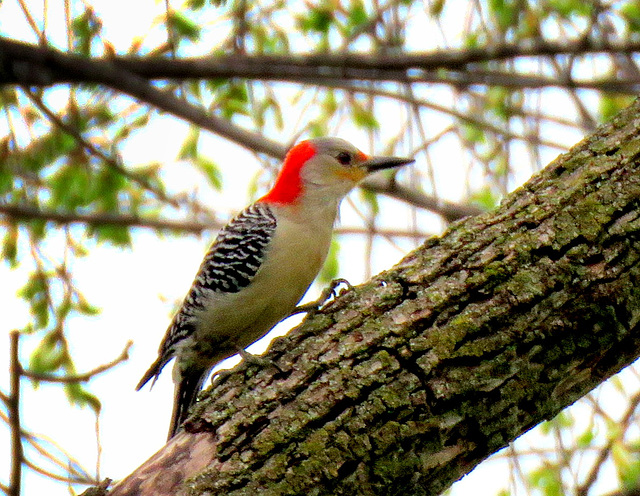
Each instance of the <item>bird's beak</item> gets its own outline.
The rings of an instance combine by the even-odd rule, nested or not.
[[[374,157],[369,157],[360,165],[368,172],[373,172],[385,169],[393,168],[405,165],[413,162],[416,160],[407,158],[395,157],[373,156]]]

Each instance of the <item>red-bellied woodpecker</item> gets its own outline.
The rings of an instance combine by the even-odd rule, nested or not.
[[[263,336],[280,321],[289,316],[320,270],[328,252],[340,201],[361,180],[372,172],[413,162],[405,158],[368,156],[349,143],[339,138],[318,138],[300,142],[289,151],[273,188],[264,196],[241,212],[222,229],[203,260],[192,286],[171,323],[161,344],[158,357],[137,386],[138,391],[153,377],[157,378],[165,365],[175,357],[173,376],[176,385],[169,439],[173,436],[185,418],[211,368],[221,361],[239,352]]]

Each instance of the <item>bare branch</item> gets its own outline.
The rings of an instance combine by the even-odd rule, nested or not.
[[[89,59],[47,48],[41,48],[26,44],[0,38],[0,84],[11,82],[12,75],[22,77],[21,84],[51,85],[55,83],[57,74],[74,76],[76,81],[101,83],[184,119],[230,140],[253,151],[281,159],[286,155],[287,147],[266,137],[259,133],[239,127],[229,121],[210,114],[203,109],[178,98],[170,92],[161,90],[150,84],[147,80],[132,72],[127,72],[118,58],[110,59]],[[411,196],[419,201],[413,204],[420,206],[439,204],[417,191],[412,191]],[[384,188],[379,183],[376,187],[376,192],[394,196],[398,193]],[[368,188],[367,183],[363,187]]]
[[[157,229],[164,229],[199,234],[206,230],[213,229],[219,229],[223,225],[213,220],[202,222],[152,218],[146,218],[134,215],[103,213],[96,213],[84,214],[76,212],[63,212],[51,210],[45,210],[25,205],[0,205],[0,214],[15,219],[37,219],[64,224],[82,223],[93,226],[110,225],[125,227],[139,227]]]
[[[63,212],[51,210],[45,210],[30,206],[22,205],[0,205],[0,214],[13,219],[38,219],[63,224],[85,224],[93,226],[110,225],[125,227],[131,227],[157,229],[164,229],[201,235],[204,231],[221,229],[222,224],[214,221],[205,222],[172,220],[168,219],[153,219],[121,214],[108,214],[104,213],[84,214],[73,212]],[[443,209],[443,215],[450,220],[474,214],[474,207],[439,201],[442,205],[437,204],[438,200],[433,199],[433,210]],[[424,238],[431,237],[432,233],[410,231],[399,229],[376,229],[374,233],[390,237]],[[338,234],[371,234],[371,229],[354,227],[339,227],[334,231]],[[397,198],[401,200],[411,202],[413,190],[396,185],[392,186],[396,191]],[[387,183],[380,181],[380,190],[386,192]],[[424,203],[429,197],[418,197],[420,203]],[[372,187],[374,192],[378,184],[374,183]],[[456,212],[461,215],[455,218]],[[3,395],[0,391],[0,400]],[[451,217],[446,217],[445,213]]]
[[[27,88],[23,88],[26,95],[47,118],[66,133],[71,136],[87,150],[93,155],[101,159],[108,166],[123,176],[139,185],[161,200],[168,203],[177,208],[181,206],[180,201],[174,198],[169,197],[167,194],[155,187],[145,178],[128,170],[114,157],[109,155],[86,139],[82,135],[79,131],[61,120],[58,116],[45,105],[41,97],[32,92]]]
[[[122,76],[121,86],[130,86],[130,77],[120,71],[126,70],[144,79],[155,80],[238,77],[252,79],[324,84],[330,81],[354,80],[416,82],[447,82],[451,84],[489,84],[522,87],[560,86],[597,88],[632,93],[638,84],[636,79],[616,79],[581,81],[493,72],[470,71],[477,64],[526,57],[565,55],[586,55],[599,53],[620,54],[631,54],[640,50],[640,41],[627,41],[612,43],[589,39],[563,43],[538,41],[527,43],[495,45],[476,48],[441,50],[426,53],[386,54],[331,53],[278,55],[270,54],[253,55],[235,54],[170,60],[165,57],[136,57],[128,56],[88,59],[77,55],[0,38],[0,84],[19,84],[45,86],[60,83],[92,82],[111,85],[118,74]],[[442,68],[453,72],[441,74]],[[121,91],[140,97],[120,87]]]
[[[97,375],[108,370],[129,359],[129,351],[134,342],[128,341],[124,349],[119,356],[110,362],[104,364],[84,373],[62,376],[57,376],[50,374],[36,372],[23,369],[22,371],[22,375],[31,379],[39,381],[62,383],[70,383],[85,382]]]
[[[8,496],[20,496],[21,489],[22,466],[24,459],[21,435],[20,414],[20,387],[21,367],[19,361],[19,339],[20,335],[18,331],[12,331],[9,336],[10,340],[10,392],[9,401],[7,402],[9,415],[9,423],[11,434],[11,466],[9,487],[7,492]]]
[[[414,190],[398,184],[393,178],[385,178],[385,176],[379,175],[368,178],[362,185],[370,191],[383,194],[400,200],[415,206],[427,209],[439,214],[448,221],[453,221],[464,217],[477,215],[482,213],[482,209],[472,205],[455,204],[455,203],[418,193]]]

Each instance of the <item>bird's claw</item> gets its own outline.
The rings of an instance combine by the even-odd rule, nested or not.
[[[323,289],[319,298],[311,302],[295,307],[290,316],[302,313],[306,313],[313,314],[323,308],[327,302],[332,297],[338,297],[336,290],[341,284],[347,285],[347,290],[352,290],[353,286],[345,278],[339,278],[331,281],[327,287]]]

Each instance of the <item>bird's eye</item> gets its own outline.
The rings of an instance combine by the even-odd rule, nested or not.
[[[336,157],[339,162],[343,165],[350,165],[352,160],[352,156],[347,152],[340,152]]]

